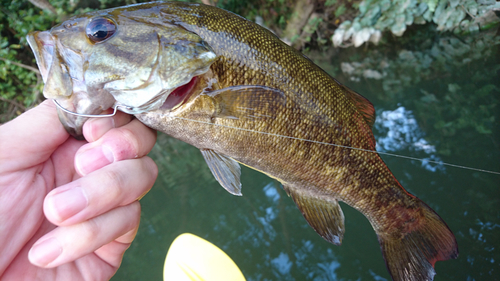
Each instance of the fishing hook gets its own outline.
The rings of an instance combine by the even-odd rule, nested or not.
[[[61,105],[54,99],[52,99],[52,100],[58,108],[66,113],[74,115],[81,117],[90,117],[98,118],[107,117],[111,117],[115,115],[119,107],[125,108],[127,110],[131,111],[135,108],[133,107],[120,104],[115,104],[115,106],[113,108],[113,112],[109,114],[100,115],[88,114],[83,114],[71,111],[65,108]]]

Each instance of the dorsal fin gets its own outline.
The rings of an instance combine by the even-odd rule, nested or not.
[[[358,124],[359,129],[368,137],[369,141],[369,148],[375,150],[375,138],[373,134],[372,130],[375,120],[375,110],[373,104],[366,98],[345,86],[335,79],[334,80],[339,86],[344,89],[346,94],[351,100],[357,109],[357,113],[353,117]]]
[[[372,128],[375,121],[375,110],[373,104],[367,99],[354,91],[343,85],[341,85],[346,91],[346,92],[351,99],[354,103],[357,108],[370,128]]]

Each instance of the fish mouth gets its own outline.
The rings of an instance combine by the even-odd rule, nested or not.
[[[151,81],[133,89],[126,89],[110,86],[115,80],[96,85],[85,80],[86,76],[74,69],[84,69],[84,55],[75,51],[69,52],[65,46],[60,42],[57,34],[52,34],[50,30],[41,32],[32,32],[27,36],[27,40],[33,51],[45,85],[43,91],[44,97],[56,100],[59,119],[69,134],[78,139],[83,139],[83,125],[89,119],[89,115],[94,116],[100,114],[106,110],[113,107],[126,113],[135,115],[157,110],[166,111],[171,111],[176,109],[189,99],[193,93],[198,91],[207,74],[199,69],[193,70],[191,77],[184,77],[184,84],[176,87],[161,89],[162,85],[161,77],[159,73],[158,65],[155,65],[151,71],[150,77]],[[157,93],[148,101],[138,106],[126,99],[120,100],[117,95],[125,95],[129,93],[140,93],[145,92],[149,90]],[[158,53],[157,62],[159,62],[160,53]],[[206,64],[205,69],[210,69]]]
[[[60,56],[58,53],[56,41],[49,31],[45,31],[43,32],[32,32],[27,36],[27,40],[34,53],[44,84],[44,88],[43,93],[46,98],[58,98],[71,96],[73,89],[73,83],[66,64],[62,63]]]
[[[73,79],[67,66],[64,60],[64,55],[59,52],[57,40],[49,31],[37,32],[28,33],[27,40],[33,52],[44,83],[43,95],[49,99],[57,100],[57,109],[59,118],[62,124],[68,133],[77,139],[83,139],[83,125],[88,119],[88,117],[77,116],[79,114],[99,114],[113,105],[115,101],[104,93],[100,98],[101,102],[97,103],[87,99],[87,89],[82,78]]]
[[[73,111],[73,106],[68,97],[72,95],[72,82],[67,70],[62,65],[56,55],[57,50],[56,41],[49,31],[42,32],[37,31],[27,34],[27,40],[33,52],[44,83],[43,95],[47,98],[57,99],[60,106]],[[82,128],[86,119],[72,117],[58,107],[57,108],[59,118],[68,133],[78,139],[83,139]]]
[[[188,83],[178,87],[169,94],[167,98],[163,104],[160,108],[160,110],[172,110],[180,106],[190,97],[193,92],[193,90],[199,79],[199,77],[195,75]]]
[[[53,38],[50,33],[46,31],[42,32],[35,31],[28,34],[27,39],[28,43],[33,51],[39,69],[44,83],[46,83],[48,78],[49,68],[52,64],[55,48],[55,42]]]

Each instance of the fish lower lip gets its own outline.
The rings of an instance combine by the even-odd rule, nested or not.
[[[159,108],[165,110],[170,110],[180,105],[189,97],[192,92],[192,90],[196,84],[198,80],[198,76],[194,76],[188,83],[177,88],[171,93],[169,95],[162,106]]]
[[[54,56],[55,48],[55,43],[53,38],[49,32],[45,31],[46,32],[32,32],[27,36],[27,40],[34,53],[41,75],[45,84],[47,79],[50,67]]]

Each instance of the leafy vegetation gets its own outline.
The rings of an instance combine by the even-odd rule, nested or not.
[[[334,46],[339,46],[347,41],[351,41],[354,46],[357,47],[368,41],[375,43],[379,42],[381,37],[381,33],[389,29],[395,36],[402,36],[408,26],[415,24],[436,23],[438,31],[452,31],[456,33],[462,33],[475,32],[482,28],[487,28],[499,21],[494,12],[495,9],[500,10],[500,3],[493,0],[484,0],[478,1],[466,0],[366,0],[359,4],[359,14],[353,20],[344,21],[335,32],[332,38]]]
[[[50,9],[42,9],[27,1],[18,1],[0,0],[0,125],[40,102],[42,98],[43,83],[38,71],[33,55],[27,43],[26,36],[31,31],[50,29],[54,25],[75,14],[80,14],[91,10],[107,8],[114,6],[131,4],[137,2],[132,0],[104,0],[99,2],[95,1],[76,1],[54,0],[44,6]],[[33,1],[37,3],[45,1]]]

